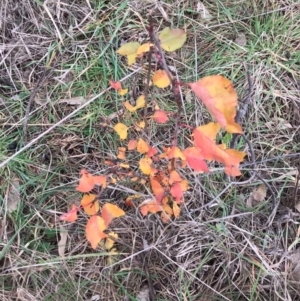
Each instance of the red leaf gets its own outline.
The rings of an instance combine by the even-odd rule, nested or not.
[[[65,221],[72,223],[77,220],[78,216],[77,218],[77,213],[78,209],[75,204],[73,204],[70,211],[61,215],[60,218],[60,220]]]
[[[214,75],[205,77],[194,83],[189,83],[189,85],[197,96],[200,98],[217,122],[230,133],[243,133],[240,125],[235,122],[236,108],[238,104],[238,99],[237,94],[233,87],[231,81],[224,77],[220,75]]]
[[[131,139],[128,143],[128,148],[129,152],[130,150],[134,150],[137,146],[137,140]]]
[[[198,148],[194,147],[190,147],[186,149],[185,149],[183,153],[185,154],[189,166],[196,171],[209,172],[208,166],[207,165],[205,161],[203,160],[204,158],[201,153],[201,150]]]
[[[182,186],[181,188],[180,182],[179,184],[178,182],[173,184],[170,191],[172,196],[173,196],[178,204],[181,202],[181,199],[183,195]]]
[[[120,81],[115,82],[113,81],[109,81],[110,84],[113,89],[117,90],[122,89],[122,87]]]
[[[157,123],[166,123],[169,119],[165,111],[157,110],[152,117]]]
[[[156,155],[158,151],[157,150],[157,149],[150,146],[149,146],[147,154],[148,157],[150,158],[155,155]]]

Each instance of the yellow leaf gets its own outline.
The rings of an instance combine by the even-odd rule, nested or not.
[[[111,239],[113,238],[116,239],[117,241],[118,237],[118,234],[114,232],[109,232],[104,247],[107,250],[113,249],[112,248],[115,243],[115,240]],[[113,237],[111,238],[109,237]]]
[[[160,32],[159,37],[160,43],[161,41],[161,46],[165,51],[172,52],[182,47],[186,40],[187,36],[186,32],[184,30],[180,29],[171,29],[168,27],[164,29],[164,30]]]
[[[133,106],[127,101],[124,103],[125,108],[129,111],[131,112],[135,112],[136,110],[137,109]]]
[[[127,126],[121,123],[119,123],[114,126],[114,129],[120,137],[120,139],[124,140],[125,139],[127,138],[127,134],[128,128]]]
[[[145,105],[145,97],[146,96],[142,95],[141,96],[140,95],[136,101],[136,105],[134,106],[132,106],[127,100],[124,104],[124,105],[128,111],[129,110],[131,112],[135,112],[136,110],[144,107]]]
[[[136,110],[144,107],[145,105],[145,97],[146,96],[142,95],[141,96],[140,95],[136,101],[136,105],[135,108]]]
[[[120,163],[119,166],[123,168],[128,169],[130,168],[129,164]]]
[[[106,203],[102,208],[101,213],[102,213],[102,217],[107,228],[111,222],[114,218],[117,218],[125,215],[125,212],[120,208],[116,205],[110,203]]]
[[[87,194],[85,195],[84,195],[81,201],[81,205],[83,208],[86,214],[91,215],[96,215],[100,208],[98,200],[96,200],[96,198],[97,196],[93,194]]]
[[[154,85],[160,88],[165,88],[169,86],[170,84],[170,80],[165,70],[157,70],[154,74],[152,79],[154,84]]]
[[[148,144],[142,139],[141,138],[138,140],[137,147],[137,151],[141,154],[147,153],[149,148]]]
[[[137,52],[137,51],[140,46],[141,45],[137,42],[130,42],[121,46],[117,51],[118,54],[122,55],[127,56],[129,66],[135,63],[136,62]]]
[[[127,94],[128,93],[128,89],[119,89],[117,90],[118,94],[122,96]]]
[[[177,203],[178,202],[173,201],[173,212],[176,219],[180,214],[181,209],[180,208]]]
[[[146,128],[145,127],[145,123],[146,122],[142,121],[138,123],[137,126],[142,129]]]
[[[137,55],[140,56],[140,55],[149,51],[151,46],[153,46],[153,44],[149,43],[145,43],[143,44],[139,47],[137,51]]]
[[[152,170],[151,167],[152,162],[151,158],[149,158],[145,157],[147,158],[142,158],[139,162],[139,167],[143,174],[144,173],[146,175],[150,175]]]
[[[221,125],[219,123],[209,122],[211,123],[197,127],[197,130],[201,131],[204,135],[208,137],[212,140],[216,140],[216,137],[221,128]]]

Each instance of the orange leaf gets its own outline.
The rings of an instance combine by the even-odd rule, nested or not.
[[[113,81],[109,81],[110,84],[113,89],[117,90],[122,89],[122,87],[120,81],[115,82]]]
[[[146,216],[149,213],[156,213],[162,211],[162,206],[158,204],[159,203],[155,200],[150,199],[146,200],[140,205],[140,210],[142,214],[142,215]]]
[[[165,148],[165,153],[161,154],[160,157],[161,158],[165,158],[171,160],[169,159],[176,158],[181,158],[182,160],[186,160],[186,158],[185,156],[179,148],[174,146],[170,148]]]
[[[171,170],[169,182],[171,186],[174,183],[183,181],[182,180],[182,179],[178,173],[177,171],[173,170],[172,172]]]
[[[173,202],[173,212],[176,219],[180,214],[181,210],[177,203],[178,202]]]
[[[203,160],[204,158],[201,153],[201,150],[198,148],[194,147],[190,147],[186,149],[183,152],[187,160],[189,166],[196,171],[209,172],[208,166],[207,165],[205,161]]]
[[[126,148],[124,147],[118,147],[118,154],[117,158],[122,160],[126,158],[125,151],[126,153]]]
[[[137,145],[137,141],[133,139],[131,139],[128,143],[128,150],[131,151],[129,150],[134,150],[135,149]]]
[[[127,138],[127,134],[128,128],[127,126],[121,123],[119,123],[114,126],[114,129],[120,137],[120,139],[124,140],[125,139]]]
[[[87,194],[85,195],[84,195],[81,201],[81,205],[84,210],[86,214],[91,215],[96,215],[100,208],[98,200],[96,198],[97,196],[93,194]]]
[[[155,175],[154,179],[161,183],[165,186],[167,187],[169,185],[169,181],[167,177],[164,172],[160,171],[161,172],[158,172],[156,176]]]
[[[144,154],[144,153],[148,152],[149,147],[147,143],[142,139],[140,138],[137,143],[137,150],[140,154]]]
[[[189,184],[187,180],[182,180],[180,183],[181,189],[183,192],[187,191],[189,188]]]
[[[104,221],[100,216],[96,215],[92,216],[91,216],[87,223],[86,228],[86,237],[87,239],[90,243],[93,249],[96,249],[99,243],[102,239],[107,237],[107,233],[106,235],[103,231],[106,230],[106,226]]]
[[[201,151],[202,156],[207,160],[214,160],[221,163],[225,164],[225,173],[231,176],[237,176],[242,174],[239,170],[239,163],[243,161],[243,159],[246,154],[242,152],[235,150],[229,149],[225,150],[221,147],[215,144],[215,142],[205,135],[202,131],[201,127],[194,130],[194,143]]]
[[[139,167],[143,174],[144,173],[146,175],[150,175],[152,171],[152,170],[151,166],[152,162],[151,158],[146,157],[141,159],[140,159],[139,163]]]
[[[237,94],[233,87],[232,83],[226,78],[220,75],[214,75],[205,77],[196,82],[188,84],[192,89],[196,95],[200,98],[217,122],[230,133],[242,133],[241,126],[235,122],[236,110],[238,103],[238,99]]]
[[[81,175],[82,175],[79,181],[79,185],[76,188],[76,190],[83,193],[91,191],[94,187],[95,185],[94,181],[93,176],[84,169],[81,170]]]
[[[149,43],[145,43],[143,44],[138,48],[137,53],[138,56],[142,55],[142,54],[147,52],[149,51],[151,46],[153,46],[153,44]]]
[[[165,70],[156,70],[154,74],[152,80],[154,85],[160,88],[165,88],[169,86],[171,82]]]
[[[158,123],[166,123],[169,119],[165,111],[160,110],[156,110],[153,116],[150,116]]]
[[[151,187],[154,195],[155,195],[157,203],[161,203],[163,197],[165,192],[164,189],[158,181],[151,177],[150,180]]]
[[[171,29],[167,27],[159,33],[159,39],[161,43],[161,47],[166,51],[172,52],[182,47],[186,40],[187,36],[186,32],[184,30],[180,29]]]
[[[162,222],[166,224],[169,223],[170,223],[171,219],[170,215],[165,212],[161,212],[161,216]]]
[[[120,208],[116,205],[110,203],[106,203],[102,208],[101,212],[103,213],[101,214],[106,226],[107,227],[114,218],[117,218],[125,215],[125,212]]]
[[[163,210],[170,215],[173,215],[173,210],[170,206],[169,204],[165,204],[163,207]]]
[[[70,211],[61,215],[60,218],[60,220],[65,221],[72,223],[77,220],[78,216],[77,218],[77,213],[78,209],[75,204],[73,204]]]
[[[107,184],[106,181],[106,177],[104,176],[100,176],[100,175],[98,176],[93,176],[94,183],[95,185],[99,185],[103,187],[104,188],[106,188]]]

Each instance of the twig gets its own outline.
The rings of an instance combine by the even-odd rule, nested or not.
[[[23,125],[23,134],[24,146],[27,142],[27,135],[28,123],[28,119],[32,103],[39,89],[42,85],[44,82],[46,78],[45,77],[46,69],[45,67],[43,73],[40,77],[36,83],[30,95],[30,96],[26,109]]]
[[[147,106],[149,102],[148,99],[149,90],[151,73],[151,65],[152,57],[153,47],[151,46],[148,53],[148,60],[147,58],[148,64],[147,77],[147,81],[144,93],[145,99],[144,113],[144,117],[145,127],[147,124]],[[153,31],[152,22],[152,17],[150,13],[149,15],[149,26],[148,31],[150,39],[150,43],[154,44],[153,43],[153,39],[152,38],[151,31]]]
[[[235,117],[235,122],[239,124],[240,124],[242,120],[246,114],[248,107],[249,103],[250,103],[253,90],[253,87],[251,78],[250,73],[248,69],[247,64],[244,62],[243,64],[245,69],[247,78],[248,86],[248,92],[247,94],[240,105],[240,106]],[[237,134],[233,134],[232,140],[230,144],[230,148],[235,148],[237,140],[238,135]]]
[[[176,100],[177,108],[178,108],[175,121],[175,133],[173,141],[173,145],[174,149],[177,146],[179,122],[181,114],[182,109],[182,105],[180,96],[179,87],[180,84],[175,77],[173,80],[173,78],[170,71],[165,59],[164,53],[160,44],[159,40],[154,31],[154,27],[151,16],[149,16],[149,24],[150,22],[149,30],[150,28],[149,33],[151,41],[153,41],[156,47],[158,52],[159,60],[171,83],[172,85],[172,90],[174,97],[175,102]],[[175,163],[176,159],[172,157],[171,166],[172,164],[172,169],[175,169]]]

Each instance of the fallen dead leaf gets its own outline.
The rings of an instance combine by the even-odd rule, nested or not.
[[[250,195],[246,202],[247,206],[247,207],[251,207],[256,204],[262,202],[266,197],[267,189],[265,185],[266,184],[260,184]]]
[[[150,291],[148,287],[149,286],[144,286],[140,291],[136,297],[137,300],[140,301],[150,301]]]
[[[242,47],[246,46],[247,42],[246,37],[244,33],[239,33],[235,41],[233,42],[236,44]]]
[[[7,199],[7,211],[10,212],[17,210],[19,202],[20,202],[20,181],[17,177],[13,178],[10,184],[10,186]]]
[[[260,184],[259,186],[252,194],[253,199],[258,202],[262,202],[266,197],[267,188],[266,188],[265,184]]]
[[[200,1],[197,3],[197,7],[196,9],[200,14],[201,18],[206,21],[210,21],[213,18],[209,11],[204,4]]]
[[[295,209],[299,212],[300,212],[300,202],[299,202],[295,205]]]
[[[59,242],[58,243],[58,252],[59,256],[63,258],[65,255],[65,251],[67,240],[68,235],[68,231],[64,228],[62,224],[59,225],[60,233],[60,238],[61,238]]]

